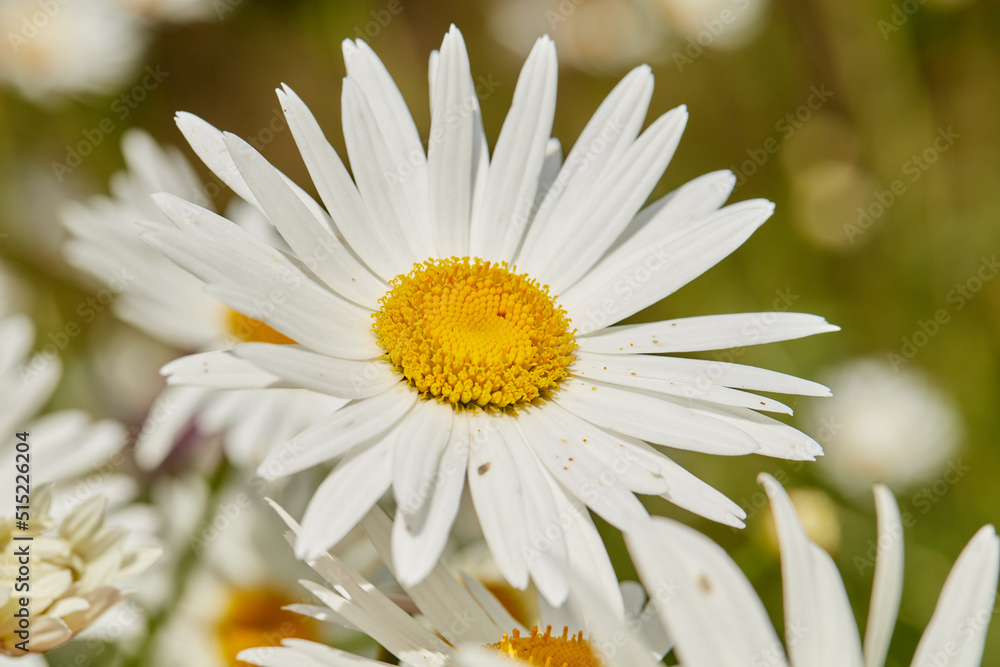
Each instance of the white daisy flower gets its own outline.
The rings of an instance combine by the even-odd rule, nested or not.
[[[0,414],[0,433],[11,435],[18,432],[27,432],[31,443],[32,467],[32,484],[38,485],[72,479],[89,472],[121,449],[125,440],[125,431],[121,424],[109,419],[94,421],[84,411],[67,409],[38,416],[38,412],[50,398],[61,376],[61,365],[55,352],[45,349],[35,354],[30,354],[35,335],[32,321],[22,314],[0,320],[0,403],[5,407]],[[0,458],[0,463],[6,471],[14,471],[16,454],[14,446],[4,446]],[[14,494],[15,481],[12,474],[0,475],[0,497],[11,498]]]
[[[837,329],[816,316],[787,313],[755,313],[701,317],[610,327],[682,287],[737,248],[772,212],[773,204],[758,199],[721,208],[735,181],[729,172],[710,173],[640,210],[673,154],[688,116],[683,107],[662,116],[640,134],[653,83],[649,67],[632,70],[601,105],[563,164],[558,143],[550,138],[556,94],[556,55],[551,39],[540,38],[526,61],[493,155],[489,157],[464,42],[454,27],[430,62],[432,121],[427,152],[401,95],[384,66],[364,42],[343,43],[348,73],[343,86],[343,122],[354,180],[304,104],[287,86],[277,93],[326,211],[245,142],[185,113],[177,121],[195,151],[233,190],[265,215],[291,248],[284,253],[198,205],[162,194],[155,200],[174,225],[148,224],[149,243],[206,282],[209,293],[297,341],[297,345],[243,344],[228,353],[208,353],[168,365],[173,381],[236,387],[301,386],[352,401],[271,453],[257,473],[272,479],[342,456],[309,504],[295,551],[301,558],[315,557],[346,535],[391,486],[396,500],[395,567],[407,585],[426,577],[444,546],[467,479],[483,533],[506,579],[520,589],[532,578],[553,605],[565,598],[569,586],[560,566],[569,553],[559,509],[563,492],[621,529],[647,513],[633,493],[656,494],[711,519],[742,527],[743,510],[646,443],[721,455],[759,454],[810,461],[823,450],[811,438],[756,411],[790,412],[786,405],[739,389],[826,395],[826,387],[759,368],[657,355],[785,340]]]
[[[23,656],[25,647],[32,653],[46,652],[63,644],[98,619],[102,614],[128,596],[114,584],[142,573],[158,559],[162,552],[156,547],[124,548],[127,532],[121,529],[104,526],[105,499],[99,497],[86,501],[57,523],[49,514],[51,487],[41,487],[31,498],[30,531],[15,531],[14,517],[4,518],[0,524],[0,614],[0,655]],[[30,553],[29,591],[23,588],[23,574],[19,574],[20,553],[27,543]],[[29,627],[26,632],[16,615],[21,608],[21,599],[27,596]],[[31,542],[13,538],[31,535]]]
[[[198,558],[193,570],[183,582],[172,582],[172,586],[182,586],[182,592],[151,644],[148,659],[150,665],[168,667],[184,664],[194,667],[219,667],[236,664],[236,654],[245,649],[265,645],[277,646],[285,638],[321,640],[325,635],[313,619],[283,609],[299,601],[303,594],[296,580],[308,571],[302,563],[294,563],[295,567],[276,568],[274,564],[287,556],[287,544],[273,538],[276,518],[247,486],[231,485],[221,493],[216,514],[203,524],[194,526],[183,537],[183,542],[193,545]]]
[[[834,391],[834,398],[807,405],[803,412],[809,432],[818,434],[826,447],[827,455],[817,469],[844,492],[857,495],[878,481],[897,491],[906,491],[945,472],[961,441],[964,429],[961,417],[953,399],[938,388],[924,372],[904,367],[894,369],[876,359],[856,359],[838,367],[824,377]]]
[[[103,0],[84,0],[40,2],[36,0],[6,0],[0,4],[0,30],[9,46],[0,50],[0,81],[14,85],[25,97],[35,100],[48,101],[58,94],[103,93],[114,91],[125,82],[134,69],[145,46],[145,33],[140,23],[132,16],[116,9]]]
[[[873,667],[884,666],[900,603],[903,580],[903,524],[895,499],[886,486],[874,487],[878,517],[878,545],[870,610],[863,645],[843,583],[831,556],[808,539],[783,488],[773,477],[763,474],[759,477],[771,500],[781,549],[784,593],[785,643],[783,648],[761,602],[738,567],[719,546],[693,529],[663,518],[653,518],[653,529],[628,535],[630,553],[647,589],[670,583],[677,593],[659,609],[665,627],[676,640],[675,654],[686,667],[804,666]],[[936,608],[915,652],[912,667],[944,665],[979,666],[993,609],[1000,567],[1000,544],[993,526],[983,526],[962,552],[945,583]]]
[[[582,583],[574,590],[573,605],[556,612],[556,617],[542,619],[543,632],[536,626],[529,630],[521,625],[479,581],[463,573],[460,581],[438,562],[423,583],[402,587],[422,619],[415,618],[343,561],[328,553],[322,553],[308,564],[331,586],[332,590],[304,579],[301,583],[322,605],[297,604],[288,608],[313,618],[358,630],[374,639],[405,666],[421,665],[479,667],[509,667],[511,663],[573,667],[636,667],[657,665],[670,647],[661,634],[650,634],[652,644],[641,631],[643,618],[656,620],[656,613],[648,608],[626,619],[607,607],[603,600]],[[283,641],[283,646],[256,648],[241,652],[238,659],[266,667],[283,667],[287,665],[382,665],[387,664],[313,642],[292,639]],[[394,529],[387,515],[377,508],[363,519],[364,530],[391,570],[391,542]],[[284,511],[276,507],[292,530],[286,536],[292,543],[301,529]],[[553,632],[553,622],[564,619],[578,629],[572,633],[568,624]]]
[[[150,196],[154,192],[166,192],[210,206],[210,201],[191,166],[176,149],[160,147],[147,133],[130,129],[123,137],[122,148],[128,169],[111,178],[111,197],[93,197],[87,204],[73,203],[63,211],[63,221],[74,237],[63,248],[69,262],[104,286],[117,287],[111,307],[116,316],[154,338],[177,349],[199,351],[225,349],[242,340],[275,342],[292,342],[264,324],[239,314],[203,292],[203,283],[149,247],[140,237],[136,221],[163,219]],[[220,392],[191,387],[168,387],[153,406],[136,444],[136,460],[142,468],[151,469],[162,463],[180,437],[194,426],[201,437],[220,436],[228,458],[239,466],[257,466],[274,443],[288,438],[348,402],[344,399],[302,389]],[[251,206],[235,204],[228,213],[244,227],[259,233],[280,248],[281,240]]]

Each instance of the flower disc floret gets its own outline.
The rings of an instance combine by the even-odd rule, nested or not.
[[[516,628],[511,635],[504,634],[500,642],[489,644],[483,648],[491,648],[502,655],[530,665],[542,667],[602,667],[602,663],[594,652],[589,640],[583,638],[582,632],[572,636],[568,636],[568,628],[564,627],[561,638],[551,635],[552,626],[548,626],[544,634],[540,634],[536,625],[528,637],[522,637]]]
[[[418,263],[409,274],[398,276],[391,283],[392,289],[380,300],[381,308],[374,316],[373,332],[395,368],[423,396],[452,404],[456,409],[477,408],[492,412],[515,408],[545,395],[565,377],[576,343],[567,315],[548,293],[547,288],[524,274],[514,274],[506,265],[475,259],[454,257]]]

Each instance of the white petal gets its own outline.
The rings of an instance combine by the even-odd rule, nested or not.
[[[563,525],[545,473],[540,462],[520,429],[513,420],[505,420],[501,427],[505,432],[505,439],[514,461],[524,497],[526,510],[524,518],[529,546],[525,557],[533,581],[544,599],[556,607],[564,602],[569,592],[569,580],[567,576],[567,549]]]
[[[251,363],[237,357],[226,351],[212,351],[182,357],[166,364],[160,370],[161,375],[166,376],[168,385],[180,385],[232,389],[273,387],[281,382],[278,376],[263,370]]]
[[[460,639],[483,644],[492,642],[505,631],[496,625],[476,599],[455,577],[451,572],[435,559],[431,570],[418,582],[401,584],[406,592],[430,623],[451,643],[457,644]],[[376,507],[363,520],[362,525],[380,557],[399,581],[400,577],[393,564],[392,544],[397,537],[391,535],[397,527],[380,508]],[[468,451],[465,441],[453,440],[453,444],[462,445],[453,450],[466,458]],[[452,472],[460,480],[459,494],[464,483],[464,466]],[[464,621],[459,624],[453,623],[458,617]]]
[[[555,138],[550,138],[546,145],[546,150],[544,159],[539,177],[539,187],[536,193],[533,207],[535,211],[540,207],[554,184],[562,166],[562,146],[559,140]]]
[[[592,355],[579,351],[569,369],[572,376],[599,381],[625,387],[629,387],[727,405],[788,414],[792,413],[791,408],[775,400],[716,385],[707,375],[702,382],[679,381],[669,363],[670,358],[641,355]]]
[[[448,652],[448,647],[380,591],[340,561],[332,558],[322,558],[310,564],[326,579],[335,585],[336,593],[310,581],[300,579],[300,584],[322,602],[341,615],[393,654],[399,656],[403,664],[424,664],[437,667],[444,664],[442,652]]]
[[[618,441],[619,447],[626,446],[614,452],[615,460],[607,464],[611,466],[620,465],[623,460],[633,464],[636,469],[644,471],[662,484],[659,489],[644,491],[633,488],[636,493],[654,493],[682,508],[714,521],[737,528],[743,528],[746,514],[742,508],[723,494],[682,467],[643,441],[616,434],[608,434]]]
[[[67,409],[48,413],[32,422],[30,431],[35,442],[33,450],[40,460],[46,461],[46,466],[33,469],[33,482],[39,484],[65,479],[70,479],[93,471],[109,457],[122,449],[126,439],[125,428],[119,423],[109,419],[94,422],[85,411]]]
[[[280,647],[262,647],[243,650],[238,654],[237,660],[262,667],[371,667],[389,665],[387,663],[364,657],[321,644],[315,644],[316,654],[306,652],[302,646],[286,639],[282,642],[289,645]]]
[[[676,403],[704,416],[724,422],[744,432],[755,440],[758,448],[756,453],[761,455],[792,460],[815,460],[815,457],[823,455],[822,447],[812,438],[787,424],[745,408],[733,407],[677,397],[665,396],[666,400]]]
[[[576,338],[581,350],[589,352],[611,354],[652,353],[674,353],[725,349],[795,339],[826,332],[839,331],[840,327],[828,324],[822,317],[807,314],[776,312],[764,312],[702,316],[606,328],[588,335],[581,335]]]
[[[34,416],[50,398],[58,383],[62,372],[62,363],[57,355],[42,352],[34,355],[27,359],[17,359],[19,365],[16,371],[11,371],[0,385],[0,403],[5,407],[0,415],[0,426],[11,432],[24,426],[21,422]]]
[[[440,61],[440,52],[436,49],[431,51],[429,58],[428,69],[428,82],[430,99],[434,99],[439,61]]]
[[[549,403],[539,408],[529,407],[519,411],[518,419],[525,436],[542,463],[557,480],[569,491],[614,526],[623,529],[636,518],[647,516],[645,509],[617,475],[608,471],[599,458],[590,453],[592,449],[607,447],[607,443],[602,441],[599,429],[566,411],[559,404]]]
[[[14,315],[0,321],[0,375],[5,375],[15,369],[28,355],[31,349],[34,338],[34,326],[30,318],[24,315]]]
[[[461,580],[468,591],[489,615],[494,622],[505,632],[509,632],[515,628],[522,632],[526,631],[524,627],[518,622],[486,587],[479,580],[461,572]]]
[[[359,307],[343,301],[313,283],[304,283],[292,288],[295,297],[287,298],[288,294],[279,287],[270,293],[264,294],[233,285],[213,285],[206,287],[206,291],[236,311],[264,323],[302,345],[323,354],[346,359],[367,360],[380,357],[384,352],[369,331],[370,319]]]
[[[202,208],[169,195],[155,195],[154,199],[166,215],[180,230],[154,224],[147,227],[144,238],[173,260],[205,281],[216,294],[241,303],[232,307],[246,315],[270,324],[279,319],[290,328],[286,333],[299,342],[321,351],[332,351],[356,358],[368,358],[379,355],[374,339],[367,333],[370,326],[370,311],[346,302],[321,287],[302,272],[298,266],[281,252],[269,246],[230,221]]]
[[[223,133],[225,144],[237,167],[270,221],[300,259],[317,276],[338,294],[365,307],[375,309],[388,288],[385,281],[377,278],[359,263],[328,227],[325,220],[319,218],[306,206],[286,183],[283,176],[250,145],[235,135]]]
[[[309,564],[324,580],[334,587],[332,591],[310,581],[300,580],[301,584],[321,601],[401,659],[405,665],[411,657],[419,664],[438,666],[444,664],[443,656],[451,653],[450,648],[355,570],[329,552],[319,551]],[[286,533],[286,539],[293,543],[307,538],[305,524],[301,528],[278,504],[268,501],[291,530]],[[376,512],[378,508],[366,514],[369,518]]]
[[[365,398],[387,391],[400,383],[400,377],[394,373],[390,365],[382,360],[350,360],[314,353],[296,345],[279,345],[264,343],[246,343],[234,349],[233,354],[281,377],[291,385],[325,393],[342,398]]]
[[[861,667],[863,663],[860,640],[855,619],[841,578],[834,562],[826,552],[808,539],[786,492],[772,476],[762,473],[757,480],[764,486],[771,502],[781,555],[786,637],[786,645],[793,664],[814,667]]]
[[[437,64],[434,91],[431,98],[431,129],[428,150],[428,184],[430,191],[430,221],[436,232],[437,248],[442,257],[469,255],[469,229],[474,186],[480,164],[477,153],[485,141],[481,120],[478,99],[471,75],[468,56],[462,34],[453,25],[442,44]]]
[[[221,132],[209,123],[198,117],[187,112],[178,112],[175,117],[176,124],[194,151],[206,166],[241,198],[260,210],[260,207],[225,147]]]
[[[603,540],[597,530],[584,504],[569,494],[550,476],[548,480],[553,497],[556,503],[560,520],[563,524],[570,569],[578,578],[582,577],[589,581],[592,591],[602,599],[604,605],[616,618],[624,619],[624,603],[616,574]]]
[[[608,256],[619,250],[622,246],[653,242],[667,235],[678,238],[702,223],[705,217],[722,207],[735,186],[736,178],[729,170],[723,170],[705,174],[690,181],[639,211],[622,233],[609,248]]]
[[[509,111],[496,144],[482,201],[473,212],[470,245],[472,255],[489,260],[508,261],[512,259],[533,212],[533,205],[551,131],[556,99],[557,63],[554,43],[546,36],[537,40],[521,71]]]
[[[469,445],[470,449],[468,475],[470,492],[485,539],[503,576],[513,587],[524,590],[528,583],[529,573],[525,556],[527,537],[524,521],[525,510],[524,498],[514,461],[498,423],[507,416],[470,415]]]
[[[642,125],[653,90],[653,77],[648,66],[644,65],[634,69],[620,81],[598,108],[577,140],[555,179],[548,188],[530,228],[518,257],[518,265],[524,268],[529,261],[543,268],[558,250],[553,239],[566,232],[567,221],[576,221],[582,202],[597,186],[599,178],[607,173],[611,164],[615,163],[634,141]]]
[[[201,180],[181,152],[172,146],[162,146],[148,133],[140,129],[132,128],[125,131],[122,136],[121,149],[128,169],[128,173],[137,183],[136,189],[147,195],[152,192],[164,191],[173,193],[193,201],[200,197],[199,204],[210,205],[204,192]]]
[[[348,76],[344,83],[344,92],[355,86],[363,99],[371,128],[382,141],[380,150],[384,152],[385,175],[394,184],[393,193],[400,197],[400,211],[412,225],[409,231],[418,242],[413,248],[420,251],[421,259],[436,256],[429,217],[428,200],[427,159],[416,126],[401,94],[385,67],[367,44],[360,40],[353,43],[346,39],[342,44]],[[358,170],[357,160],[366,158],[351,149],[348,142],[349,152],[356,179]],[[370,208],[370,198],[362,189],[362,195]],[[350,139],[346,127],[346,111],[345,107],[345,138]]]
[[[981,664],[987,632],[996,611],[994,607],[1000,564],[1000,544],[993,526],[987,525],[980,529],[963,550],[948,576],[930,621],[917,647],[912,666],[935,665],[945,655],[949,667],[976,667]]]
[[[758,450],[758,444],[744,432],[717,419],[677,404],[666,397],[653,396],[642,392],[568,378],[562,384],[560,391],[553,397],[553,401],[573,414],[600,426],[658,444],[705,453],[731,456],[752,453]]]
[[[143,470],[152,470],[161,464],[170,453],[178,437],[187,428],[198,411],[206,402],[211,393],[203,388],[177,386],[164,389],[154,403],[138,437],[135,446],[136,464]]]
[[[578,359],[585,358],[592,363],[598,362],[616,370],[622,368],[627,372],[654,378],[699,385],[716,384],[725,387],[788,394],[815,396],[831,396],[830,390],[821,384],[765,369],[739,364],[717,361],[665,356],[623,355],[613,355],[577,352]]]
[[[420,511],[414,514],[407,514],[397,510],[393,539],[393,560],[396,564],[396,576],[403,587],[412,587],[429,576],[438,565],[438,561],[445,547],[460,504],[468,462],[468,448],[466,439],[453,437],[439,460],[440,464],[430,498],[424,502]],[[462,420],[456,417],[455,425],[458,429]]]
[[[564,222],[548,249],[558,248],[558,252],[551,255],[545,265],[533,264],[521,267],[551,286],[553,293],[560,294],[587,272],[607,250],[639,210],[661,177],[679,142],[688,118],[687,109],[682,106],[660,117],[641,135],[615,163],[609,174],[601,179],[600,184],[582,198],[578,215],[568,224]]]
[[[673,293],[715,265],[741,245],[773,214],[774,205],[764,200],[752,200],[729,206],[713,214],[700,227],[669,243],[658,242],[615,256],[613,262],[595,268],[593,278],[587,281],[586,288],[581,284],[570,289],[559,298],[559,303],[566,309],[576,328],[584,334],[597,330],[634,314]]]
[[[625,534],[629,552],[651,600],[655,600],[666,631],[677,640],[674,650],[682,664],[718,667],[743,667],[747,665],[787,667],[788,663],[765,609],[749,582],[731,559],[718,545],[691,528],[657,516],[649,526],[636,525],[636,530]],[[797,663],[811,667],[816,663]]]
[[[298,148],[322,200],[338,229],[359,257],[379,276],[388,281],[411,267],[394,255],[389,239],[383,238],[371,221],[357,188],[336,151],[326,138],[310,110],[288,86],[283,86],[283,90],[276,91]]]
[[[296,556],[302,559],[312,560],[341,541],[359,522],[390,486],[393,445],[396,431],[393,431],[381,441],[346,458],[328,474],[311,499],[303,517],[301,533],[295,544]]]
[[[865,667],[883,667],[888,653],[890,642],[896,622],[903,589],[904,542],[903,537],[903,526],[898,506],[891,491],[885,485],[876,485],[874,489],[878,519],[877,559],[874,573],[871,600],[863,647]]]
[[[383,434],[395,425],[410,409],[416,400],[417,394],[404,384],[400,383],[393,388],[366,399],[354,401],[314,424],[294,437],[273,448],[257,470],[257,475],[269,480],[290,475],[341,455],[358,445]]]
[[[451,406],[434,401],[418,400],[412,411],[406,418],[406,437],[397,440],[393,466],[393,490],[398,509],[405,514],[416,514],[434,490],[434,481],[439,469],[439,463],[451,436],[454,411]],[[417,392],[410,390],[413,395]]]
[[[367,211],[382,239],[393,241],[400,247],[393,253],[399,257],[402,266],[412,267],[413,263],[435,256],[433,238],[430,233],[427,221],[416,218],[410,199],[413,195],[405,185],[412,175],[411,171],[416,168],[405,159],[395,155],[390,140],[381,133],[373,110],[353,79],[345,79],[342,91],[342,118],[345,140],[355,180]],[[426,160],[420,147],[418,160],[426,172]]]

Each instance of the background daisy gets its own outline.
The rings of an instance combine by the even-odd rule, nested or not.
[[[875,488],[879,527],[877,560],[863,647],[843,583],[830,556],[807,538],[787,494],[773,477],[762,474],[761,480],[771,500],[781,548],[785,616],[785,646],[779,642],[764,608],[745,577],[723,550],[699,533],[673,521],[654,519],[655,529],[630,537],[630,549],[644,584],[652,590],[671,584],[678,593],[659,609],[665,626],[677,643],[675,653],[686,665],[743,665],[755,662],[771,665],[884,665],[895,626],[903,588],[903,520],[892,493],[883,485]],[[959,555],[913,656],[913,667],[942,662],[948,664],[980,665],[995,597],[1000,566],[1000,544],[993,526],[983,526]]]
[[[150,196],[154,192],[169,192],[211,206],[205,187],[177,149],[159,147],[146,133],[135,131],[125,134],[122,148],[129,169],[112,177],[111,197],[94,197],[89,203],[68,205],[62,218],[74,237],[64,247],[70,261],[100,284],[122,283],[111,307],[120,318],[157,340],[179,350],[225,349],[242,340],[280,340],[284,338],[265,325],[230,309],[202,291],[203,285],[140,240],[138,222],[161,217]],[[263,392],[218,392],[178,387],[166,389],[153,405],[136,444],[137,463],[148,470],[162,463],[184,435],[194,429],[204,443],[220,435],[227,458],[238,465],[256,466],[276,443],[343,405],[345,401],[304,390],[280,389]],[[252,208],[233,205],[229,214],[246,228],[263,235],[276,245],[282,242]]]

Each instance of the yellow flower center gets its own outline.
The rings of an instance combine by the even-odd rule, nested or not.
[[[547,286],[542,286],[524,274],[513,274],[506,265],[475,259],[454,257],[446,260],[429,260],[391,281],[392,289],[382,298],[372,331],[396,369],[423,396],[452,404],[457,409],[480,408],[490,412],[512,409],[545,395],[565,377],[576,343],[567,315],[548,293]]]
[[[552,637],[551,632],[552,626],[548,626],[545,633],[540,635],[536,625],[528,638],[522,638],[516,628],[512,633],[512,637],[505,634],[500,642],[483,646],[494,650],[498,653],[524,663],[541,667],[602,667],[602,663],[594,651],[589,641],[584,639],[582,632],[569,638],[568,628],[564,627],[562,637]]]
[[[228,328],[231,334],[238,339],[245,342],[259,342],[277,344],[292,344],[296,342],[263,322],[247,316],[235,310],[228,309]]]
[[[227,612],[219,621],[217,629],[225,664],[249,667],[249,664],[235,659],[239,652],[246,649],[265,646],[280,646],[283,639],[292,638],[319,640],[319,634],[312,619],[282,609],[295,601],[282,593],[265,588],[246,588],[233,591]]]

